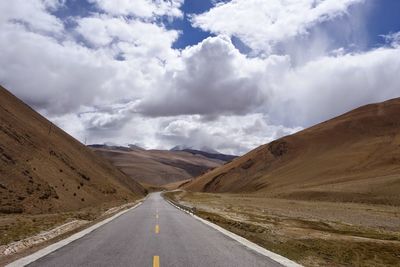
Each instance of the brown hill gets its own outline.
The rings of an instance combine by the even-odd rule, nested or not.
[[[264,195],[298,199],[372,203],[381,204],[400,205],[400,98],[377,104],[366,105],[343,115],[310,128],[259,147],[234,161],[197,178],[183,187],[189,190],[211,192],[256,192]]]
[[[140,182],[148,186],[159,186],[184,180],[197,176],[209,170],[222,165],[225,161],[206,157],[202,155],[183,151],[151,150],[146,150],[138,148],[110,147],[97,145],[91,146],[94,151],[111,162],[122,171],[135,180]]]
[[[137,183],[57,127],[52,124],[2,87],[0,88],[0,213],[43,213],[76,210],[81,208],[104,205],[109,206],[144,196],[144,189]]]

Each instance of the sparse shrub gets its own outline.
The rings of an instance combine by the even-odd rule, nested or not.
[[[287,153],[289,149],[288,144],[286,141],[274,141],[270,143],[268,147],[269,152],[276,158],[280,157]]]
[[[22,213],[23,211],[24,210],[20,207],[7,206],[3,206],[1,207],[0,208],[0,213],[9,214]]]
[[[246,170],[250,168],[252,165],[253,167],[254,161],[250,159],[244,163],[240,166],[241,168]]]
[[[90,177],[89,177],[84,174],[80,172],[77,173],[84,179],[88,181],[90,181]]]
[[[51,196],[50,195],[48,192],[45,192],[38,198],[42,200],[47,199]]]

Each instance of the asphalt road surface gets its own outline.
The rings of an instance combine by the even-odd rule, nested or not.
[[[281,265],[266,257],[253,251],[174,207],[165,201],[157,192],[147,198],[142,205],[122,215],[109,223],[104,225],[87,235],[28,265],[41,267],[48,266],[105,266],[110,267],[114,266],[163,267],[202,267],[225,266],[233,267],[270,266],[274,267]]]

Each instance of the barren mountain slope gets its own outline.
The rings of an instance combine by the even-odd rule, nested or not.
[[[100,157],[37,113],[2,87],[0,89],[0,213],[43,213],[76,210],[81,208],[101,205],[108,206],[115,205],[122,202],[143,196],[145,191],[140,185],[128,177],[105,160]]]
[[[245,155],[223,166],[201,176],[184,186],[187,190],[211,192],[255,192],[266,195],[307,200],[311,199],[332,201],[361,202],[383,204],[400,205],[400,98],[377,104],[366,105],[343,115],[310,128],[259,147]]]
[[[104,147],[95,146],[93,148],[95,152],[109,160],[122,171],[134,179],[145,184],[150,185],[159,186],[170,183],[185,180],[201,174],[210,169],[216,168],[225,162],[217,159],[211,159],[204,156],[183,151],[150,150],[146,150],[133,148],[115,148],[103,146]]]

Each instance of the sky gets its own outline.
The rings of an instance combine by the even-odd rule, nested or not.
[[[103,143],[122,145],[134,144],[149,149],[168,149],[177,145],[196,148],[212,148],[224,153],[240,155],[260,145],[334,117],[364,104],[382,101],[400,96],[400,1],[394,0],[135,0],[0,0],[0,84],[80,141],[90,144]]]

